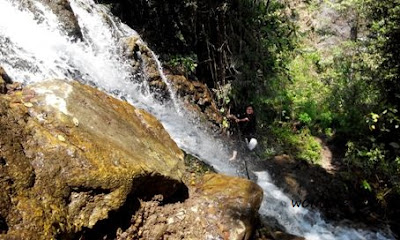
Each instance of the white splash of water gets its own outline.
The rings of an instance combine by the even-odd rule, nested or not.
[[[303,207],[297,207],[292,205],[292,200],[273,184],[272,180],[268,172],[255,172],[258,178],[258,183],[264,190],[264,196],[260,211],[261,216],[265,216],[272,217],[290,233],[304,237],[309,240],[321,240],[319,239],[330,240],[341,239],[346,240],[361,239],[365,240],[380,239],[391,239],[378,232],[374,232],[361,229],[355,229],[348,226],[336,226],[323,220],[319,212],[310,210]]]
[[[157,65],[157,69],[163,82],[165,83],[170,94],[173,105],[179,115],[182,115],[182,113],[180,110],[181,108],[179,107],[178,98],[171,84],[165,75],[164,76],[162,65],[155,53],[151,50],[150,51],[150,52]]]
[[[136,32],[113,18],[104,6],[97,5],[91,0],[69,0],[83,34],[83,39],[77,41],[70,38],[61,30],[56,17],[48,8],[39,3],[34,2],[39,10],[41,23],[36,22],[34,14],[26,10],[18,10],[16,0],[0,0],[0,64],[15,81],[28,83],[57,78],[76,79],[83,82],[94,85],[109,93],[127,100],[131,104],[149,111],[159,119],[179,147],[212,165],[217,171],[231,175],[237,175],[237,169],[228,162],[230,152],[224,142],[214,137],[190,114],[185,112],[178,113],[175,108],[167,104],[161,105],[149,91],[142,91],[145,82],[140,82],[140,73],[135,73],[128,59],[123,58],[122,49],[123,41],[127,38],[133,36],[138,37]],[[272,183],[267,172],[258,173],[258,183],[264,190],[264,199],[260,212],[263,216],[274,218],[291,233],[311,239],[389,239],[380,234],[369,231],[352,229],[327,223],[320,217],[318,213],[289,206],[289,198]],[[154,54],[156,60],[161,68],[161,64]]]
[[[66,100],[72,91],[72,87],[69,85],[65,85],[68,87],[65,89],[63,89],[63,94],[62,98],[57,96],[58,95],[54,92],[56,91],[60,91],[60,88],[57,86],[53,86],[50,88],[45,88],[47,89],[42,88],[38,88],[38,87],[34,88],[35,92],[44,96],[45,96],[45,101],[46,105],[51,106],[66,115],[70,115],[70,114],[67,109],[67,105]]]

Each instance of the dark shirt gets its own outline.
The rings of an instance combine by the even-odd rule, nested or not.
[[[246,117],[250,120],[248,121],[243,121],[239,122],[239,127],[242,135],[246,138],[255,138],[256,132],[256,118],[254,114],[244,114],[240,116],[240,119],[246,118]]]

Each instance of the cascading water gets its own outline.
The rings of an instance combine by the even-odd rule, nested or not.
[[[83,35],[82,40],[72,39],[63,31],[55,15],[45,6],[36,1],[32,1],[38,11],[34,14],[26,9],[20,9],[19,1],[7,0],[0,0],[0,64],[14,81],[26,83],[41,81],[51,78],[74,79],[93,85],[115,96],[125,99],[133,105],[145,109],[155,115],[162,123],[171,136],[182,149],[198,157],[213,166],[217,171],[231,175],[237,175],[237,168],[228,163],[229,153],[228,146],[201,127],[195,118],[181,108],[178,114],[176,106],[180,104],[171,93],[173,104],[166,102],[162,104],[148,91],[142,89],[147,89],[143,74],[134,70],[129,59],[125,58],[123,52],[123,45],[126,38],[134,36],[138,37],[136,32],[118,21],[110,14],[104,6],[95,4],[92,0],[69,0],[70,4],[77,19]],[[326,222],[315,212],[302,208],[293,208],[288,197],[273,184],[267,172],[256,172],[258,183],[264,190],[264,200],[260,210],[262,216],[275,219],[290,233],[306,237],[308,239],[389,239],[394,237],[385,236],[381,233],[333,225]]]

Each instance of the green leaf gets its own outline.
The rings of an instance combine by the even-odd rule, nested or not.
[[[372,189],[370,185],[367,181],[368,180],[363,180],[361,184],[362,184],[363,189],[370,191],[372,191]]]

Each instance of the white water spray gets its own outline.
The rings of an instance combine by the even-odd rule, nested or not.
[[[76,41],[68,37],[66,33],[62,31],[55,15],[45,6],[35,1],[42,22],[35,20],[38,16],[26,10],[18,10],[18,1],[8,0],[0,0],[0,66],[4,67],[13,80],[25,83],[35,82],[53,78],[74,79],[93,85],[115,96],[125,99],[137,107],[143,108],[155,115],[162,123],[171,136],[180,147],[187,152],[197,156],[214,167],[217,171],[231,175],[237,175],[237,169],[228,162],[230,152],[225,144],[219,139],[214,137],[189,114],[184,112],[183,108],[175,108],[167,104],[163,105],[156,101],[151,93],[141,90],[147,81],[140,82],[142,73],[133,71],[129,60],[122,55],[123,44],[125,39],[132,36],[138,37],[136,32],[118,21],[110,14],[104,6],[97,5],[91,0],[69,0],[71,6],[77,18],[83,34],[83,39]],[[257,172],[258,183],[264,190],[264,199],[260,212],[262,216],[275,219],[291,233],[311,239],[391,239],[376,232],[332,225],[323,220],[318,213],[302,208],[293,208],[288,197],[273,184],[267,172]],[[154,53],[154,57],[158,64],[160,74],[165,78],[162,74],[161,65]],[[175,106],[180,106],[175,95],[171,94]],[[180,109],[181,113],[176,112]]]
[[[179,107],[180,105],[178,101],[178,98],[171,84],[165,75],[164,76],[162,65],[155,53],[151,50],[150,51],[150,52],[152,56],[155,61],[157,68],[158,71],[162,80],[166,85],[169,93],[170,93],[171,100],[175,108],[177,113],[182,116],[181,108]]]

